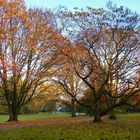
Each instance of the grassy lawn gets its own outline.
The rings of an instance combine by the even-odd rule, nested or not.
[[[19,121],[24,121],[37,120],[41,120],[49,118],[62,117],[69,117],[72,115],[69,113],[64,113],[60,112],[62,113],[55,113],[57,114],[53,113],[43,113],[31,114],[19,115],[18,117]],[[4,122],[8,120],[8,115],[0,115],[0,122]]]
[[[109,121],[109,120],[105,122],[93,124],[80,125],[62,126],[51,126],[28,128],[12,129],[14,130],[1,131],[0,134],[0,139],[3,140],[140,140],[140,114],[127,114],[125,115],[118,115],[118,117],[119,119],[115,121]]]

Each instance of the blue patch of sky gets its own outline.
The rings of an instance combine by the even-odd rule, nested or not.
[[[90,6],[96,8],[104,8],[106,4],[109,1],[107,0],[25,0],[25,2],[28,8],[30,7],[32,8],[37,7],[42,8],[46,8],[50,9],[48,8],[55,9],[53,8],[60,6],[58,5],[66,6],[67,8],[72,10],[75,7],[82,8],[86,8],[84,7]],[[122,6],[127,7],[133,11],[137,11],[135,12],[140,13],[140,0],[112,0],[113,3],[119,5],[117,6]]]

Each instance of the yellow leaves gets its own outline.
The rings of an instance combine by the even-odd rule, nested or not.
[[[44,31],[46,29],[46,25],[44,24],[40,24],[39,26],[39,30],[42,31]]]
[[[16,5],[16,3],[14,2],[8,2],[7,5],[8,8],[11,9],[15,7]]]
[[[4,18],[8,20],[9,19],[15,18],[19,18],[21,20],[26,21],[27,17],[27,15],[25,7],[23,2],[18,3],[20,2],[18,1],[17,0],[8,2],[5,0],[0,0],[0,7],[2,8],[1,15],[4,15]]]
[[[6,7],[7,13],[6,11],[7,15],[7,18],[12,18],[12,17],[17,15],[18,11],[18,10],[15,3],[13,2],[8,2]]]
[[[27,13],[26,11],[23,11],[19,13],[18,16],[19,18],[20,16],[20,19],[24,22],[26,22],[28,18]]]

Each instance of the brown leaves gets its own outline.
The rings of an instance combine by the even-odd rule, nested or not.
[[[92,121],[94,119],[91,117],[79,117],[75,118],[51,118],[53,119],[49,118],[47,120],[31,121],[14,122],[12,122],[0,123],[0,130],[5,130],[15,128],[24,128],[38,126],[47,126],[45,125],[49,126],[64,125],[72,125],[84,123]]]

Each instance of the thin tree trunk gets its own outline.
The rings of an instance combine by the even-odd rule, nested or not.
[[[117,118],[113,109],[109,114],[109,119],[114,120],[118,119]]]
[[[94,112],[93,110],[94,114],[94,122],[101,122],[102,121],[101,118],[100,112],[98,104],[95,104],[94,107]]]
[[[74,99],[72,99],[72,115],[70,116],[75,117],[76,117],[76,103]]]
[[[115,114],[114,109],[112,109],[109,114],[109,119],[114,120],[116,120],[117,119]],[[116,99],[110,99],[110,106],[112,106],[112,105],[116,104]]]

